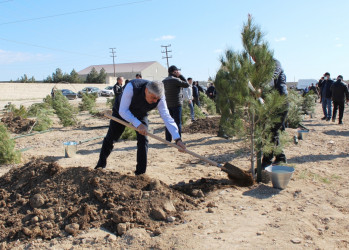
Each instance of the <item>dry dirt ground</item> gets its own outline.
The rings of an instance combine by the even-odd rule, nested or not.
[[[108,227],[109,231],[104,227],[85,228],[72,235],[59,235],[51,240],[44,240],[39,237],[28,241],[24,240],[13,241],[9,243],[0,243],[0,249],[8,247],[16,249],[113,249],[117,248],[132,249],[277,249],[347,249],[349,245],[349,184],[348,180],[349,160],[349,106],[345,112],[344,125],[340,126],[335,123],[321,121],[322,113],[319,103],[316,108],[316,115],[312,118],[306,117],[304,123],[310,130],[309,135],[295,145],[291,142],[285,149],[289,164],[295,167],[295,172],[287,188],[283,190],[274,189],[271,184],[256,184],[251,187],[238,187],[227,184],[227,178],[225,173],[189,155],[181,153],[150,138],[147,175],[152,180],[160,180],[162,184],[169,187],[173,185],[199,181],[202,177],[213,181],[212,188],[207,189],[202,198],[195,198],[198,205],[185,211],[179,215],[174,214],[175,222],[164,222],[157,233],[143,228],[134,227],[121,236],[114,236],[113,227]],[[22,153],[24,163],[17,165],[0,166],[0,176],[4,176],[9,171],[31,161],[31,157],[40,157],[47,162],[54,161],[63,169],[70,170],[80,167],[93,169],[97,162],[102,140],[101,136],[106,135],[108,121],[84,113],[79,116],[81,126],[73,128],[63,128],[56,122],[53,131],[16,139],[16,148],[21,149],[29,149]],[[234,139],[224,139],[213,135],[201,133],[183,133],[183,139],[189,149],[221,163],[228,162],[247,170],[249,166],[249,156],[244,142]],[[136,162],[136,141],[120,141],[115,144],[114,149],[108,160],[107,170],[102,170],[105,178],[119,174],[132,177]],[[83,141],[92,138],[97,139],[79,144],[76,157],[65,158],[63,146],[64,141]],[[164,136],[164,127],[158,115],[154,112],[150,117],[151,131],[158,135]],[[286,129],[291,139],[296,134],[296,129]],[[101,103],[99,109],[106,109]]]

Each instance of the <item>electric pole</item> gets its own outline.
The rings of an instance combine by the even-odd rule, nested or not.
[[[171,44],[167,45],[168,46],[164,45],[166,46],[162,45],[160,46],[166,49],[164,50],[166,51],[161,51],[161,53],[165,53],[166,55],[167,56],[163,56],[162,59],[165,59],[166,57],[167,62],[167,66],[169,69],[169,63],[168,59],[171,58],[172,58],[172,56],[168,56],[168,53],[173,52],[170,50],[168,50],[168,47],[171,47]]]
[[[115,64],[115,60],[116,54],[115,56],[116,51],[113,50],[117,48],[110,48],[111,51],[109,52],[113,55],[110,56],[113,57],[113,65],[114,73],[114,77],[116,77]]]

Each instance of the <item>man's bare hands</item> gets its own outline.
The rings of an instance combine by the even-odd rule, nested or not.
[[[181,152],[185,152],[186,147],[185,144],[181,141],[183,140],[179,140],[176,142],[176,145],[182,148],[183,149],[177,149]]]
[[[137,128],[137,130],[140,134],[145,136],[146,134],[147,136],[147,128],[144,124],[140,124]]]

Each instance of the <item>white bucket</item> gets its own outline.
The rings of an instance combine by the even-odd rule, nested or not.
[[[63,145],[64,145],[65,155],[66,158],[70,158],[76,155],[77,149],[77,144],[79,143],[75,142],[64,142]]]
[[[271,176],[272,183],[274,188],[283,189],[285,189],[289,182],[293,174],[295,168],[286,166],[280,166],[276,165],[274,166],[270,166],[265,169],[266,170],[268,171]]]

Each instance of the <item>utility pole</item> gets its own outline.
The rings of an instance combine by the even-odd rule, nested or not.
[[[161,51],[161,53],[165,53],[166,55],[167,56],[163,56],[162,59],[165,59],[166,57],[167,62],[167,66],[169,69],[169,63],[168,59],[171,58],[172,58],[172,56],[168,56],[168,53],[173,52],[170,50],[168,50],[168,47],[171,47],[171,44],[167,45],[168,46],[164,45],[166,46],[162,45],[160,46],[166,49],[164,50],[166,51]]]
[[[110,56],[113,57],[113,65],[114,73],[114,77],[116,77],[115,64],[115,60],[116,54],[115,56],[116,51],[113,51],[117,48],[110,48],[111,51],[109,52],[113,55]]]

